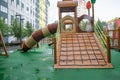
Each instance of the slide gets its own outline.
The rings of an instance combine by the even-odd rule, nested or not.
[[[22,45],[22,49],[25,53],[26,52],[30,49],[43,38],[44,38],[55,33],[56,33],[57,29],[58,23],[53,23],[51,24],[50,24],[46,27],[36,31],[33,33],[32,34],[25,42],[24,41]]]

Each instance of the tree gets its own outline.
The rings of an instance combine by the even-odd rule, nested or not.
[[[15,37],[20,38],[20,34],[21,36],[20,31],[20,20],[19,22],[18,18],[15,18],[12,23],[12,30]]]
[[[1,31],[3,36],[8,36],[8,27],[5,23],[5,20],[0,17],[0,31]]]
[[[19,22],[18,18],[15,18],[13,21],[11,26],[13,34],[12,32],[12,34],[16,37],[18,38],[16,39],[19,39],[21,34],[20,31],[20,20]],[[25,32],[27,31],[21,23],[22,38],[26,36],[27,33]]]
[[[26,25],[27,31],[27,36],[30,36],[34,30],[32,26],[32,24],[27,21]]]

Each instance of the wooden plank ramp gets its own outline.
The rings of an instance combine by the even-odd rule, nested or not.
[[[56,55],[57,53],[57,64],[54,65],[55,68],[112,68],[112,65],[109,63],[107,63],[107,56],[103,49],[99,43],[99,42],[95,36],[95,34],[93,33],[67,33],[65,34],[61,34],[59,39],[58,40],[57,51]]]

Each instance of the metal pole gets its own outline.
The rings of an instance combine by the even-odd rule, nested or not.
[[[15,16],[19,16],[20,18],[20,46],[22,49],[22,30],[21,21],[25,19],[22,19],[20,14],[19,14]]]
[[[20,46],[22,49],[22,33],[21,22],[22,18],[21,20],[21,14],[20,16]]]

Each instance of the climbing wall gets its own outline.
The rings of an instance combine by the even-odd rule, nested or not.
[[[56,63],[55,68],[108,68],[112,67],[112,65],[108,63],[107,62],[106,54],[105,53],[101,47],[96,39],[95,35],[93,34],[95,33],[73,33],[69,34],[61,34],[58,45],[59,45],[57,51],[57,65]]]

